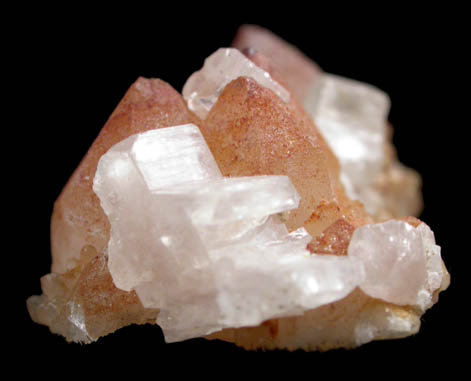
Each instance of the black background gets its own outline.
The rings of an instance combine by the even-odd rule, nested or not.
[[[16,170],[13,174],[12,200],[23,200],[6,206],[21,205],[9,221],[11,235],[5,239],[14,243],[11,257],[20,262],[8,270],[14,277],[15,312],[13,318],[18,334],[10,353],[46,371],[51,363],[70,364],[73,373],[87,374],[92,369],[139,369],[139,373],[154,367],[170,368],[171,361],[177,360],[179,365],[171,368],[178,374],[183,371],[213,373],[215,364],[224,365],[227,372],[248,371],[249,365],[265,371],[288,371],[294,376],[306,369],[313,378],[319,369],[326,369],[334,376],[346,372],[353,376],[370,372],[373,367],[387,371],[450,369],[460,363],[460,342],[466,342],[465,315],[462,299],[466,286],[467,233],[461,225],[467,224],[468,192],[463,172],[467,159],[465,122],[458,119],[463,109],[455,89],[464,86],[465,74],[459,67],[465,47],[458,19],[459,9],[422,10],[399,9],[393,17],[389,8],[375,10],[375,14],[357,18],[347,10],[345,18],[337,18],[337,10],[323,11],[297,9],[292,13],[279,12],[278,18],[268,11],[257,16],[244,7],[242,16],[232,14],[232,7],[218,9],[204,19],[177,4],[181,9],[151,11],[144,8],[119,17],[110,12],[97,14],[93,11],[50,9],[29,10],[27,18],[18,20],[9,32],[21,37],[14,40],[8,60],[14,67],[8,77],[14,82],[9,98],[14,100],[5,111],[15,117],[9,129],[15,136],[4,142],[5,149],[25,150],[12,161],[15,168],[28,168],[28,177]],[[434,231],[452,278],[451,287],[441,295],[440,302],[423,316],[421,332],[413,337],[397,341],[374,342],[352,351],[338,350],[324,353],[286,352],[246,352],[230,344],[199,339],[173,344],[164,344],[160,329],[155,326],[127,327],[88,346],[70,344],[29,319],[24,302],[28,296],[40,293],[39,278],[50,271],[49,222],[53,204],[70,175],[129,86],[140,76],[161,78],[180,91],[187,77],[202,66],[204,58],[220,47],[230,45],[238,26],[244,23],[255,23],[266,27],[297,46],[327,71],[373,84],[388,93],[392,101],[390,120],[395,128],[394,140],[401,161],[423,174],[425,209],[421,217]]]

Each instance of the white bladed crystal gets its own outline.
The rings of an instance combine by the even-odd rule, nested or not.
[[[232,178],[223,178],[198,128],[193,125],[182,125],[134,135],[113,147],[100,159],[94,181],[94,189],[110,222],[111,231],[108,249],[108,266],[116,286],[125,290],[135,290],[145,308],[160,308],[157,322],[162,328],[167,341],[176,341],[204,335],[225,328],[257,325],[267,319],[283,316],[291,316],[343,298],[362,282],[364,275],[362,262],[354,258],[312,255],[305,249],[311,238],[304,227],[290,233],[277,217],[278,214],[298,207],[299,195],[287,176],[267,176]]]
[[[157,271],[162,271],[168,274],[176,274],[188,265],[199,267],[208,262],[207,253],[190,219],[178,203],[161,202],[158,195],[152,195],[151,189],[174,183],[175,179],[185,182],[194,181],[196,172],[198,177],[214,178],[221,175],[215,162],[206,162],[207,157],[199,156],[205,146],[205,142],[197,127],[192,125],[184,125],[166,130],[158,130],[132,136],[111,148],[100,160],[94,180],[94,190],[100,199],[102,207],[108,217],[111,227],[111,236],[108,244],[109,268],[115,284],[118,288],[129,291],[142,282],[154,280]],[[161,162],[156,162],[156,155],[149,154],[149,138],[154,142],[150,151],[172,152],[172,144],[182,147],[178,137],[187,143],[183,147],[178,158],[161,157]],[[157,176],[149,177],[151,167],[157,170]],[[186,140],[190,135],[193,140],[193,150]],[[135,151],[139,148],[145,146],[143,154]],[[168,139],[172,132],[175,139]],[[211,155],[208,147],[205,155]]]
[[[136,166],[139,170],[150,191],[169,188],[183,183],[214,179],[220,179],[222,176],[216,163],[206,143],[199,130],[195,125],[189,124],[150,131],[137,137],[131,142],[132,146],[130,154]]]
[[[441,266],[440,249],[435,243],[433,234],[426,224],[422,223],[416,228],[403,221],[392,220],[384,223],[363,226],[355,230],[348,248],[348,256],[359,260],[363,263],[365,270],[365,279],[360,288],[369,295],[390,302],[401,305],[412,305],[417,306],[424,310],[431,305],[433,292],[441,286],[443,271]]]
[[[219,180],[178,185],[170,189],[162,190],[160,194],[178,198],[192,218],[194,224],[206,224],[211,223],[216,224],[241,220],[249,218],[259,218],[296,208],[299,203],[299,195],[287,176],[257,176],[253,177],[226,178]]]
[[[290,93],[277,82],[273,80],[270,74],[257,66],[239,51],[233,48],[221,48],[206,59],[203,68],[190,76],[184,86],[182,93],[184,98],[187,102],[189,108],[197,114],[200,118],[205,119],[207,115],[223,90],[228,83],[240,77],[249,77],[253,79],[263,86],[271,90],[281,98],[285,102],[289,102],[290,98]]]
[[[375,180],[382,169],[385,161],[385,153],[384,146],[387,137],[386,122],[390,106],[390,100],[386,94],[373,86],[353,80],[329,74],[323,74],[312,87],[310,95],[306,98],[304,106],[311,115],[320,131],[339,160],[341,165],[341,178],[350,197],[362,201],[370,212],[375,213],[367,197],[363,194],[370,184]]]

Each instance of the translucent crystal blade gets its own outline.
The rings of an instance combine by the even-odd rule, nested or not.
[[[271,78],[270,74],[257,66],[236,49],[230,48],[225,49],[221,48],[206,59],[202,69],[192,74],[185,84],[182,92],[183,96],[188,103],[188,107],[197,114],[200,118],[205,119],[212,107],[216,102],[219,95],[227,84],[238,77],[249,77],[254,79],[261,85],[275,92],[283,101],[288,102],[290,98],[289,92],[278,83]]]
[[[181,183],[221,178],[219,169],[197,126],[190,124],[150,131],[137,137],[132,145],[131,156],[139,170],[149,190],[153,191],[174,186]]]
[[[222,268],[217,274],[221,287],[219,295],[219,302],[224,313],[223,325],[236,327],[257,325],[270,318],[296,315],[301,314],[305,311],[333,301],[341,299],[350,293],[362,280],[363,273],[361,263],[346,257],[315,257],[291,255],[276,258],[266,255],[266,249],[246,246],[246,252],[237,249],[237,260],[231,265],[226,262],[226,268]],[[253,265],[252,257],[258,257],[258,266]],[[240,269],[234,272],[234,268]],[[235,254],[230,257],[235,258]]]
[[[259,218],[297,208],[299,203],[299,195],[287,176],[257,176],[253,177],[226,178],[221,181],[217,180],[176,186],[170,189],[160,192],[163,196],[177,197],[180,202],[191,217],[194,224],[200,225],[209,224],[220,224],[252,218]]]
[[[313,93],[307,101],[307,108],[313,117],[317,126],[340,161],[344,178],[351,186],[346,188],[355,199],[356,194],[352,194],[355,188],[360,188],[371,183],[376,177],[381,169],[384,161],[384,146],[386,139],[386,120],[390,105],[387,95],[374,87],[360,82],[328,74],[324,74],[316,86],[312,89]]]

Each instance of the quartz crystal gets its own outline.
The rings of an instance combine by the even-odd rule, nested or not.
[[[287,86],[303,105],[315,122],[317,127],[339,160],[341,167],[341,180],[350,198],[362,202],[367,211],[381,220],[406,215],[416,215],[421,211],[420,178],[415,172],[400,164],[393,155],[393,150],[390,146],[390,127],[387,123],[390,101],[385,93],[371,85],[323,72],[317,65],[296,48],[269,31],[256,26],[246,25],[240,28],[233,43],[238,49],[253,48],[245,53],[256,62],[261,62],[251,51],[258,51],[271,58],[275,67],[286,81]]]
[[[188,124],[148,132],[132,136],[114,146],[100,159],[94,181],[94,189],[111,224],[111,234],[108,246],[108,265],[116,287],[128,291],[135,290],[145,308],[160,308],[157,323],[162,327],[167,341],[176,341],[208,334],[226,327],[254,326],[270,318],[295,315],[312,308],[341,299],[350,293],[363,280],[363,268],[359,260],[353,258],[310,255],[306,247],[311,238],[303,228],[290,233],[273,215],[297,208],[300,198],[287,176],[261,176],[224,179],[197,126]]]
[[[272,79],[269,73],[263,70],[257,66],[236,49],[230,48],[221,48],[206,59],[203,68],[199,71],[191,75],[185,84],[182,94],[187,101],[189,109],[195,112],[200,118],[204,119],[216,101],[222,90],[228,83],[237,78],[243,76],[252,78],[265,87],[270,89],[276,93],[283,101],[288,102],[290,98],[290,93],[277,82]]]
[[[193,122],[194,118],[187,108],[180,94],[165,82],[158,79],[151,79],[139,78],[130,88],[110,117],[91,146],[83,159],[68,181],[55,203],[51,221],[51,244],[52,266],[51,270],[55,273],[62,274],[74,269],[80,259],[82,248],[88,245],[94,247],[98,253],[102,252],[109,242],[109,223],[92,188],[92,184],[99,159],[112,146],[131,135],[154,129]]]
[[[130,324],[156,323],[162,327],[166,341],[177,341],[200,336],[228,341],[248,349],[324,350],[341,347],[352,348],[374,340],[405,337],[418,332],[422,314],[438,300],[438,294],[449,286],[449,276],[430,227],[412,216],[420,212],[420,176],[397,161],[390,140],[391,126],[386,122],[390,99],[375,87],[325,73],[293,46],[263,28],[242,25],[233,43],[237,49],[220,49],[207,59],[202,69],[188,78],[182,96],[162,80],[139,78],[126,93],[55,202],[51,223],[52,272],[41,278],[42,295],[31,296],[26,303],[32,319],[71,341],[88,343]]]

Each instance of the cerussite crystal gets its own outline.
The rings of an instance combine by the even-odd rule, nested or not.
[[[269,318],[295,315],[345,297],[360,283],[363,277],[363,267],[357,259],[310,255],[306,248],[311,238],[303,228],[291,233],[273,215],[298,207],[299,197],[287,176],[261,176],[223,179],[197,125],[182,125],[131,136],[113,147],[100,159],[94,181],[94,189],[111,224],[111,234],[108,246],[108,266],[116,286],[127,291],[135,290],[145,308],[160,308],[157,323],[162,327],[167,341],[176,341],[208,334],[226,327],[250,326],[257,325]]]
[[[219,95],[226,85],[233,80],[243,76],[252,78],[265,87],[270,89],[276,93],[283,101],[288,102],[290,98],[290,93],[277,82],[272,79],[269,73],[257,66],[236,49],[230,48],[223,49],[221,48],[206,59],[203,67],[200,71],[193,73],[186,82],[182,92],[183,96],[188,103],[189,109],[195,112],[200,118],[204,119],[212,107],[216,102]]]

